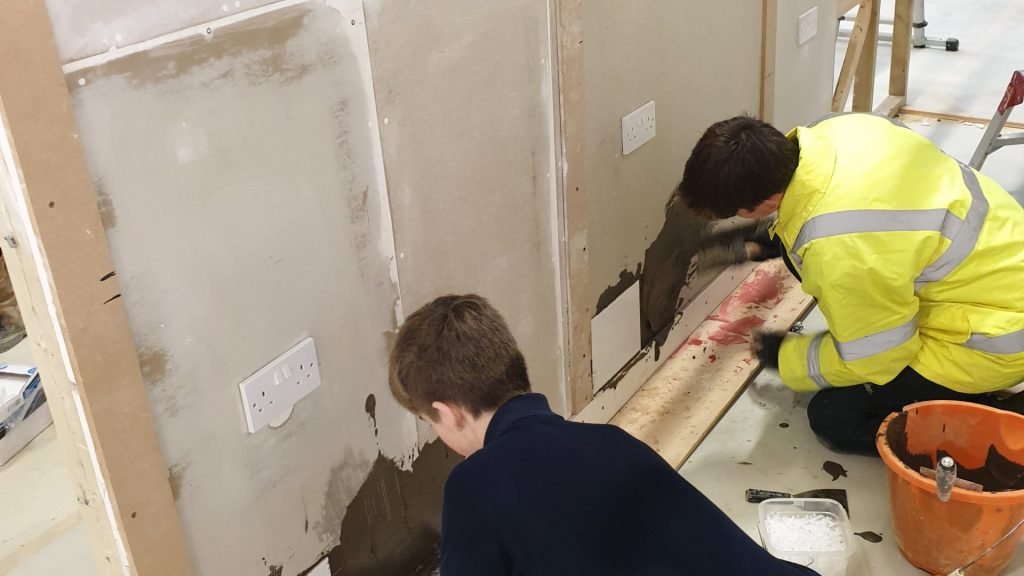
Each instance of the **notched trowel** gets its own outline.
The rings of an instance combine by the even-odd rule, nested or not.
[[[782,492],[754,489],[747,489],[745,495],[747,502],[754,503],[759,503],[769,499],[780,498],[817,498],[830,499],[839,503],[846,510],[848,517],[850,514],[847,492],[845,489],[828,488],[824,489],[817,489],[791,494]]]

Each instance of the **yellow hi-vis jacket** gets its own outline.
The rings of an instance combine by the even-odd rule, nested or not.
[[[800,145],[799,165],[781,201],[775,230],[802,279],[803,291],[816,298],[829,326],[828,333],[785,338],[780,353],[780,377],[793,390],[808,391],[869,383],[884,385],[909,366],[928,379],[958,392],[980,393],[1004,389],[1024,380],[1024,207],[993,180],[946,155],[926,139],[891,119],[865,114],[841,114],[789,133]]]

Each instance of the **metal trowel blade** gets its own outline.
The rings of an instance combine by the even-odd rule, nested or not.
[[[746,500],[752,503],[756,503],[773,498],[817,498],[830,499],[837,502],[842,506],[849,516],[850,512],[847,493],[846,489],[827,488],[823,489],[816,489],[793,494],[763,490],[753,489],[746,490]]]
[[[794,494],[793,498],[817,498],[830,499],[836,501],[842,506],[849,516],[850,514],[847,491],[843,489],[826,488],[828,489],[816,489]]]

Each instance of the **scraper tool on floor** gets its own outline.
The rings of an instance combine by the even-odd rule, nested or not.
[[[759,503],[769,499],[780,498],[821,498],[834,500],[840,504],[846,511],[848,516],[850,516],[850,511],[848,501],[847,491],[844,489],[826,488],[828,489],[817,489],[791,494],[782,492],[754,489],[746,489],[746,501],[752,503]]]

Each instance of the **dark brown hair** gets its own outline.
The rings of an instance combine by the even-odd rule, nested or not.
[[[752,210],[770,197],[786,189],[799,163],[799,146],[772,125],[748,116],[738,116],[714,124],[707,129],[694,148],[686,164],[682,181],[670,199],[669,206],[679,198],[691,209],[701,215],[722,218],[734,217],[741,209]]]
[[[526,363],[505,321],[486,299],[476,295],[447,295],[425,305],[408,317],[398,333],[390,358],[389,382],[393,394],[400,404],[412,412],[436,420],[437,414],[431,403],[438,401],[459,406],[475,417],[484,412],[495,410],[511,398],[530,391]]]

